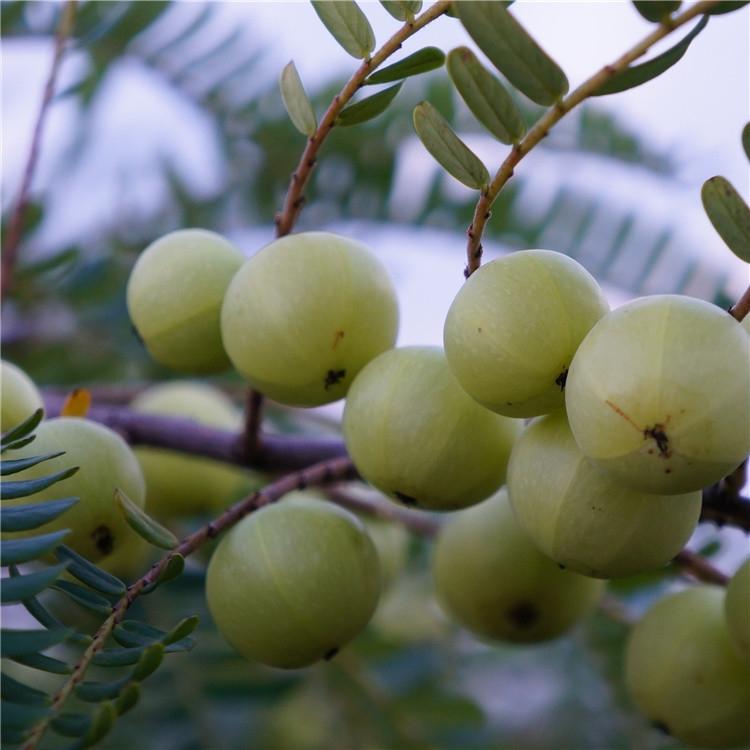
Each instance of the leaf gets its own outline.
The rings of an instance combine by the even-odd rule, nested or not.
[[[650,22],[659,23],[679,8],[681,4],[681,0],[633,0],[633,4],[640,15]]]
[[[113,638],[121,645],[127,647],[148,646],[156,642],[162,642],[162,639],[167,635],[166,631],[161,630],[142,622],[135,620],[125,620],[113,629]]]
[[[102,570],[86,559],[65,545],[61,545],[55,552],[56,556],[62,561],[71,561],[67,571],[75,577],[92,588],[102,593],[114,596],[119,596],[125,593],[127,588],[124,582],[118,578]]]
[[[88,731],[92,721],[91,717],[87,714],[77,713],[63,713],[53,718],[49,726],[57,733],[63,736],[70,737],[81,737]]]
[[[36,435],[31,435],[25,438],[19,439],[7,444],[2,450],[3,453],[7,450],[16,450],[21,448],[31,443],[36,439]]]
[[[365,85],[388,83],[428,72],[442,66],[445,60],[445,54],[438,47],[426,47],[397,62],[384,68],[377,70],[364,81]]]
[[[3,579],[3,584],[0,590],[0,601],[4,604],[21,602],[34,596],[49,587],[51,583],[57,579],[67,567],[67,562],[63,564],[49,567],[39,571],[22,575],[16,575]]]
[[[403,84],[399,83],[380,92],[348,106],[339,115],[336,121],[337,124],[344,127],[362,123],[376,117],[385,111],[398,93]]]
[[[60,452],[21,459],[6,459],[0,463],[0,476],[8,476],[25,470],[45,461],[64,455],[64,450]]]
[[[145,648],[142,653],[134,669],[131,674],[131,679],[137,682],[144,680],[156,670],[160,665],[163,659],[164,653],[164,645],[161,643],[156,643]]]
[[[161,572],[159,578],[154,582],[144,587],[141,591],[142,595],[150,593],[160,585],[176,578],[183,572],[185,564],[183,555],[178,554],[173,554],[169,559],[165,567]]]
[[[147,646],[135,646],[137,647],[117,648],[106,649],[95,654],[92,659],[93,664],[104,667],[113,667],[128,666],[137,663]]]
[[[137,505],[119,488],[115,488],[114,494],[115,502],[123,513],[129,525],[144,539],[154,545],[164,549],[171,550],[179,544],[178,539],[173,533],[153,519],[141,508]]]
[[[316,117],[311,103],[304,88],[294,62],[290,61],[283,69],[280,79],[280,89],[284,105],[294,126],[302,133],[308,136],[313,136],[317,127]]]
[[[84,388],[76,388],[67,395],[60,412],[60,417],[73,417],[86,418],[92,401],[90,392]]]
[[[195,629],[199,623],[199,617],[196,615],[195,615],[182,619],[162,640],[162,642],[167,645],[175,643],[182,640],[191,634]]]
[[[711,9],[707,11],[707,15],[719,15],[729,13],[739,9],[747,5],[750,0],[721,0]]]
[[[409,20],[421,10],[422,4],[421,0],[380,0],[381,4],[389,14],[397,20],[405,22]]]
[[[53,630],[48,629],[38,630],[11,630],[3,629],[0,644],[2,656],[12,658],[45,650],[66,640],[72,632],[67,628],[57,628]]]
[[[748,122],[743,129],[741,138],[743,149],[749,161],[750,159],[750,122]]]
[[[453,5],[462,23],[473,40],[496,67],[511,83],[533,101],[541,105],[551,105],[560,99],[568,90],[568,81],[563,71],[540,47],[511,14],[501,0],[463,0]]]
[[[331,34],[347,53],[356,58],[363,59],[369,56],[375,45],[374,33],[365,15],[353,0],[312,0],[312,4],[316,13]]]
[[[1,690],[3,698],[13,703],[22,703],[32,705],[47,705],[51,702],[47,694],[34,688],[28,686],[18,681],[5,673],[1,673],[0,680]]]
[[[64,513],[78,501],[77,497],[13,506],[2,509],[2,524],[3,532],[25,531],[39,527],[51,521]]]
[[[3,699],[1,706],[3,724],[3,728],[7,727],[11,729],[22,730],[32,727],[37,723],[51,715],[51,710],[45,707],[37,706],[24,705],[16,703],[10,703]]]
[[[91,725],[80,746],[84,748],[92,746],[110,732],[117,718],[118,714],[114,704],[110,702],[105,702],[99,708],[94,715],[92,719]]]
[[[449,53],[447,65],[450,76],[459,93],[471,111],[483,126],[504,144],[517,143],[525,132],[525,124],[513,100],[499,80],[483,67],[471,50],[465,47],[460,47]]]
[[[67,627],[61,622],[42,605],[37,598],[33,597],[23,601],[23,605],[30,614],[44,627],[48,630],[53,630],[64,629]],[[91,635],[71,631],[66,640],[69,642],[86,647],[91,643],[92,639]]]
[[[66,675],[72,673],[72,667],[66,663],[57,659],[42,654],[32,653],[33,654],[19,655],[12,658],[18,663],[36,670],[48,672],[53,674]]]
[[[5,500],[26,497],[37,493],[56,483],[72,476],[77,472],[79,467],[73,467],[47,476],[34,479],[5,481],[0,486],[0,497]]]
[[[87,588],[71,582],[60,579],[52,588],[64,593],[81,606],[98,614],[105,615],[109,615],[112,609],[112,605],[110,601]]]
[[[602,96],[627,90],[643,84],[659,76],[678,62],[684,55],[693,40],[705,27],[708,22],[708,16],[703,16],[700,21],[679,43],[660,55],[642,64],[629,67],[623,71],[616,74],[594,92],[592,96]]]
[[[78,684],[75,689],[75,693],[78,698],[87,702],[100,702],[116,698],[124,687],[128,684],[130,678],[126,677],[115,681],[107,682],[102,682],[88,681]]]
[[[702,202],[709,219],[717,232],[735,255],[746,263],[750,263],[750,208],[731,184],[723,177],[717,176],[705,181],[701,193]]]
[[[5,566],[27,562],[38,559],[52,551],[70,531],[65,529],[30,538],[18,539],[4,539],[0,548],[0,564]]]
[[[438,111],[428,102],[424,101],[415,107],[413,115],[414,126],[418,136],[429,153],[455,178],[470,188],[481,189],[489,182],[489,175],[486,168],[476,155],[465,145]]]
[[[140,696],[140,686],[136,683],[131,683],[123,689],[118,697],[115,701],[115,705],[118,715],[122,715],[128,711],[136,705]]]
[[[44,416],[44,409],[38,409],[23,422],[1,436],[0,445],[4,451],[12,442],[27,436],[38,426]]]

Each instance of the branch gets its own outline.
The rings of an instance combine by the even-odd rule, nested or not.
[[[681,570],[685,574],[699,581],[726,586],[729,580],[728,576],[717,569],[701,556],[689,550],[685,549],[676,556],[673,561]]]
[[[740,495],[728,485],[725,480],[705,489],[703,493],[703,502],[700,520],[714,523],[720,527],[728,525],[741,529],[750,534],[750,499]]]
[[[707,12],[716,4],[716,0],[705,0],[696,4],[670,20],[668,24],[659,25],[654,31],[610,65],[604,67],[594,75],[585,81],[565,98],[559,101],[542,116],[522,140],[514,146],[501,165],[489,186],[482,192],[476,205],[472,221],[467,231],[468,240],[466,249],[467,261],[465,276],[470,276],[481,265],[482,246],[481,241],[486,223],[490,216],[491,207],[503,187],[513,175],[515,166],[549,133],[550,129],[569,112],[596,92],[599,88],[616,74],[624,70],[633,62],[647,53],[652,46],[692,19]],[[746,303],[750,308],[750,293]]]
[[[750,285],[740,298],[729,310],[729,314],[739,321],[741,322],[750,312]]]
[[[212,522],[203,526],[187,537],[173,550],[152,566],[146,574],[129,586],[127,592],[115,605],[111,613],[99,628],[70,676],[54,695],[51,706],[53,715],[60,710],[75,688],[83,679],[94,655],[102,649],[115,626],[121,621],[128,609],[145,589],[158,581],[172,559],[178,556],[187,557],[209,540],[214,538],[250,513],[277,501],[289,492],[331,482],[354,478],[357,474],[349,458],[335,458],[287,475],[258,491],[251,494],[228,509]],[[38,745],[50,721],[51,716],[36,725],[23,750],[34,750]]]
[[[334,127],[338,116],[347,103],[363,84],[367,76],[401,47],[403,42],[419,30],[446,12],[450,5],[450,0],[440,0],[412,21],[408,21],[370,58],[365,59],[340,92],[336,95],[323,116],[315,132],[309,139],[297,167],[292,175],[282,211],[276,216],[276,236],[281,237],[290,233],[304,202],[303,192],[316,163],[318,153],[325,139]]]
[[[23,232],[24,221],[33,177],[39,157],[42,133],[51,102],[55,92],[56,83],[63,57],[66,42],[72,31],[75,18],[77,0],[67,0],[56,32],[53,57],[36,121],[18,196],[10,221],[3,248],[1,293],[4,297],[10,289],[19,246]]]
[[[262,422],[263,404],[264,398],[262,394],[254,389],[247,389],[246,398],[244,429],[244,448],[245,454],[249,459],[255,457],[260,450],[261,440],[260,431]]]

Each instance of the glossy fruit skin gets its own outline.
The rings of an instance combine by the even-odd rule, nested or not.
[[[0,431],[5,432],[20,424],[38,409],[43,407],[43,401],[40,393],[33,381],[24,371],[8,361],[2,360],[0,367],[0,394],[1,398],[0,417]]]
[[[444,327],[444,345],[450,368],[467,393],[487,408],[510,417],[530,417],[561,409],[564,404],[565,377],[577,348],[590,329],[610,309],[596,281],[580,264],[563,254],[545,250],[526,250],[508,255],[484,265],[471,275],[458,293],[449,310]]]
[[[604,589],[604,582],[560,569],[558,564],[540,553],[515,519],[504,488],[493,497],[478,505],[454,515],[440,531],[433,552],[433,574],[439,602],[451,617],[480,637],[492,640],[528,643],[545,641],[562,635],[590,612],[599,600]]]
[[[662,494],[676,494],[698,490],[730,473],[750,453],[750,339],[735,319],[719,308],[703,301],[678,295],[663,295],[637,299],[610,313],[595,326],[579,348],[569,372],[566,388],[566,408],[572,432],[583,453],[611,476],[636,489]]]
[[[658,601],[633,628],[627,645],[625,666],[627,687],[633,701],[654,724],[685,744],[698,747],[731,747],[750,740],[750,666],[743,662],[733,650],[724,621],[724,592],[719,586],[697,585]]]
[[[356,374],[371,359],[394,345],[398,326],[398,307],[394,288],[382,264],[361,243],[326,232],[306,232],[281,238],[262,249],[245,263],[228,288],[221,315],[221,326],[224,345],[236,369],[258,390],[276,401],[297,406],[313,406],[333,402],[343,397]]]
[[[698,523],[702,502],[702,493],[698,491],[683,495],[663,496],[630,489],[597,468],[584,457],[574,440],[563,411],[537,419],[525,429],[514,446],[508,469],[508,489],[515,516],[541,552],[569,569],[588,576],[611,578],[633,575],[663,567],[683,548]]]
[[[451,510],[467,507],[488,497],[503,483],[511,447],[521,428],[520,422],[499,416],[482,407],[467,395],[450,372],[442,350],[437,347],[406,347],[386,352],[375,359],[362,371],[353,384],[347,398],[343,421],[344,433],[347,448],[358,470],[367,481],[390,497],[406,505],[429,510]]]
[[[250,485],[250,475],[242,470],[217,461],[158,448],[135,448],[146,480],[149,514],[164,520],[220,511],[243,495]],[[241,416],[229,398],[216,388],[198,382],[182,381],[156,385],[140,393],[130,405],[135,411],[148,414],[161,414],[189,419],[198,424],[233,431],[240,430]]]
[[[234,648],[247,658],[271,666],[290,669],[304,667],[324,658],[331,658],[364,628],[375,610],[381,588],[380,571],[377,553],[361,522],[350,513],[330,503],[308,497],[292,497],[254,512],[236,525],[219,544],[210,562],[207,574],[206,591],[209,608],[219,630]]]
[[[16,475],[18,479],[38,478],[75,466],[81,467],[76,474],[45,489],[31,497],[7,502],[12,505],[76,497],[80,500],[66,512],[51,522],[22,534],[30,536],[62,529],[70,529],[71,533],[64,539],[64,543],[92,561],[97,561],[127,545],[133,533],[114,500],[114,489],[119,488],[136,504],[143,507],[145,500],[145,482],[135,454],[120,436],[105,426],[84,419],[65,417],[42,422],[37,429],[35,441],[12,453],[15,459],[65,451],[64,455],[41,463]]]
[[[750,664],[750,557],[735,573],[727,586],[725,602],[725,613],[728,632],[733,645],[738,653]]]
[[[177,371],[200,373],[220,372],[229,366],[229,360],[222,346],[220,327],[220,310],[227,287],[244,260],[242,253],[221,235],[202,229],[185,229],[172,232],[155,241],[140,254],[132,270],[127,285],[127,305],[132,323],[152,357],[158,362]]]

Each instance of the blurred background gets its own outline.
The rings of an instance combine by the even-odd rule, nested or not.
[[[130,328],[125,305],[125,281],[137,254],[155,238],[176,228],[203,226],[228,235],[249,255],[273,239],[273,221],[304,143],[284,112],[276,81],[283,65],[293,58],[319,115],[357,65],[330,37],[307,2],[91,2],[80,3],[72,45],[65,59],[44,134],[13,291],[2,307],[2,357],[18,363],[42,386],[135,382],[173,377],[149,359]],[[677,744],[651,730],[628,704],[621,683],[621,649],[628,628],[612,612],[599,614],[570,637],[547,646],[521,649],[482,645],[443,619],[431,598],[425,542],[410,540],[405,570],[387,592],[373,626],[331,664],[289,674],[254,667],[236,658],[213,631],[202,601],[203,570],[198,564],[168,589],[138,605],[151,622],[200,611],[204,619],[192,657],[175,657],[148,682],[141,705],[102,745],[108,748],[335,748],[359,750],[381,748],[677,748]],[[700,186],[715,173],[727,176],[746,198],[750,182],[739,136],[750,111],[750,9],[712,18],[676,67],[641,88],[597,100],[566,117],[523,163],[495,205],[485,244],[486,259],[518,248],[541,247],[569,253],[600,280],[613,305],[642,294],[680,292],[729,306],[748,283],[747,267],[735,259],[714,232],[700,205]],[[402,307],[401,344],[441,344],[444,315],[463,278],[465,232],[476,196],[440,170],[413,134],[410,110],[424,98],[433,103],[494,172],[508,149],[481,132],[440,70],[408,80],[387,113],[364,125],[334,131],[323,149],[297,229],[325,228],[359,238],[378,254],[394,277]],[[17,195],[51,57],[61,3],[2,1],[2,210],[5,223]],[[627,2],[516,2],[513,13],[565,70],[573,87],[647,34],[650,26]],[[703,527],[693,544],[730,570],[748,545],[742,534]],[[448,50],[471,42],[456,19],[443,17],[405,44],[403,55],[429,44]],[[661,574],[612,587],[631,612],[638,612],[671,582]],[[377,2],[363,4],[380,44],[399,26]],[[528,124],[540,114],[536,105],[517,95]],[[298,429],[286,413],[277,416],[277,428]],[[341,408],[335,405],[316,417],[335,421]],[[227,375],[216,382],[239,385]]]

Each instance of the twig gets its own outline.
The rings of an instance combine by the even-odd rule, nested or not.
[[[481,240],[491,207],[503,187],[513,175],[515,166],[548,134],[549,130],[569,112],[592,95],[605,83],[647,52],[655,44],[692,19],[707,12],[716,4],[716,0],[705,0],[697,3],[672,19],[669,24],[660,25],[639,43],[610,65],[604,67],[594,75],[585,81],[565,98],[559,101],[542,116],[522,140],[514,146],[501,165],[489,186],[482,192],[476,205],[472,221],[467,231],[468,240],[466,249],[467,261],[465,276],[469,276],[480,267],[482,253]],[[750,310],[750,293],[746,304]]]
[[[244,448],[247,460],[251,461],[255,455],[259,452],[261,443],[260,429],[262,421],[263,405],[264,396],[253,388],[247,390],[246,399],[244,429]]]
[[[152,566],[146,574],[129,586],[127,592],[116,604],[111,613],[99,628],[70,676],[53,697],[51,706],[53,715],[60,710],[77,685],[82,681],[94,655],[102,649],[114,628],[122,619],[129,608],[147,586],[158,581],[172,559],[178,556],[187,557],[207,541],[214,538],[252,512],[277,501],[290,491],[355,477],[353,465],[348,458],[336,458],[287,475],[258,491],[251,494],[228,509],[217,518],[187,537],[173,550]],[[34,750],[38,745],[49,723],[51,717],[39,723],[33,730],[24,746],[24,750]]]
[[[704,558],[697,554],[689,550],[685,549],[676,556],[673,561],[681,570],[685,574],[695,579],[703,582],[717,584],[723,586],[727,585],[729,577],[717,569]]]
[[[734,489],[728,481],[724,480],[707,488],[703,492],[703,502],[700,520],[714,523],[720,527],[727,525],[738,528],[750,534],[750,499],[738,494],[738,488]]]
[[[750,312],[750,285],[748,287],[738,301],[729,309],[729,313],[739,321],[741,322]]]
[[[20,241],[22,236],[25,216],[33,177],[39,157],[42,133],[51,102],[54,96],[57,78],[61,65],[67,39],[72,32],[76,12],[77,0],[66,0],[56,32],[53,57],[43,94],[35,125],[19,192],[6,235],[2,258],[2,280],[0,289],[4,297],[10,289]]]
[[[339,114],[352,97],[363,84],[367,76],[401,47],[402,43],[416,32],[443,14],[450,6],[449,0],[440,0],[413,20],[405,23],[372,57],[365,59],[339,93],[334,98],[322,118],[315,132],[309,139],[298,164],[292,175],[282,210],[276,217],[276,236],[281,237],[290,233],[304,202],[303,192],[316,163],[317,155],[325,139],[334,127]]]

